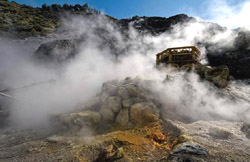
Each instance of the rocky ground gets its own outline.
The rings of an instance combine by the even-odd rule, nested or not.
[[[106,161],[169,161],[173,162],[196,161],[238,161],[247,162],[250,158],[250,141],[249,137],[250,125],[237,122],[221,120],[217,121],[196,121],[188,123],[179,120],[169,119],[162,110],[162,105],[155,95],[146,88],[152,81],[127,78],[122,81],[110,81],[103,83],[102,91],[88,101],[76,108],[74,112],[51,117],[53,121],[53,131],[48,131],[44,128],[40,128],[32,130],[20,130],[17,128],[5,128],[1,129],[1,134],[0,161]]]

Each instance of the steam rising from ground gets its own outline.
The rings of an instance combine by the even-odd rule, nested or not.
[[[0,70],[2,88],[9,87],[16,87],[40,81],[54,79],[56,82],[42,84],[38,86],[14,91],[10,93],[17,101],[10,102],[11,116],[12,123],[28,126],[41,123],[48,120],[49,116],[67,112],[73,111],[78,104],[83,102],[97,93],[101,89],[102,83],[108,80],[119,79],[123,79],[128,76],[133,77],[140,76],[144,78],[160,81],[165,79],[166,73],[155,68],[155,54],[163,50],[167,47],[192,45],[196,45],[197,42],[209,42],[217,43],[224,42],[224,45],[232,45],[233,37],[231,31],[227,30],[218,32],[212,37],[206,33],[210,28],[209,24],[204,24],[197,22],[190,22],[185,27],[177,25],[174,27],[173,31],[156,36],[147,35],[141,36],[130,26],[127,39],[122,35],[115,25],[102,16],[100,16],[94,20],[85,19],[77,17],[70,20],[65,20],[66,23],[64,27],[71,32],[72,37],[80,36],[84,36],[87,41],[81,46],[79,54],[73,59],[69,61],[62,66],[55,68],[47,67],[36,62],[31,58],[31,54],[23,50],[19,47],[14,47],[5,43],[1,43]],[[196,119],[213,119],[216,114],[230,120],[250,120],[249,112],[244,114],[250,106],[247,101],[232,101],[225,96],[219,96],[211,85],[205,82],[200,82],[198,77],[194,74],[178,75],[174,81],[167,84],[159,83],[149,88],[156,93],[162,94],[161,101],[167,105],[171,105],[178,109],[179,113],[185,113]],[[203,58],[202,62],[206,64],[205,47],[199,46],[203,54]],[[116,51],[109,47],[110,42]],[[170,74],[176,75],[169,70]],[[115,57],[121,53],[122,55]],[[229,34],[231,39],[228,39]],[[109,42],[106,39],[113,41]]]
[[[164,103],[165,108],[169,111],[173,111],[182,116],[187,117],[192,120],[219,120],[244,121],[249,121],[250,117],[250,105],[249,100],[250,94],[249,87],[248,89],[242,85],[240,86],[236,83],[232,83],[230,89],[224,90],[219,90],[208,82],[204,81],[200,81],[198,76],[193,73],[178,72],[172,73],[174,79],[164,84],[155,84],[151,90],[158,94],[159,94],[161,102]]]

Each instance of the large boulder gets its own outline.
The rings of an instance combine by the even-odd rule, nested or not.
[[[107,97],[105,101],[104,99],[102,102],[101,110],[100,111],[102,118],[106,121],[113,122],[115,118],[115,115],[120,111],[122,107],[121,98],[117,96],[110,96],[112,97]]]
[[[122,126],[128,126],[129,124],[129,109],[127,108],[123,108],[119,113],[116,118],[116,123]]]
[[[190,141],[183,143],[177,146],[176,147],[173,151],[173,154],[184,154],[199,155],[206,155],[208,154],[205,148],[194,142]]]
[[[206,157],[208,154],[207,149],[203,147],[196,143],[191,141],[190,141],[177,145],[170,155],[166,160],[166,161],[177,162],[187,162],[185,161],[192,162],[205,162]]]
[[[114,122],[115,116],[114,112],[110,109],[104,106],[102,106],[100,110],[100,113],[103,120],[107,122]]]
[[[101,117],[100,113],[91,111],[82,111],[82,112],[66,114],[63,114],[59,116],[59,119],[61,123],[69,127],[76,127],[93,126],[99,123],[101,118]]]
[[[118,113],[122,107],[121,98],[117,96],[111,96],[113,97],[109,97],[107,100],[107,107],[111,109],[114,113]]]
[[[211,67],[207,67],[203,65],[197,65],[195,68],[195,69],[197,73],[200,77],[213,83],[218,87],[220,88],[224,88],[228,85],[229,75],[229,68],[228,70],[227,66]]]
[[[38,49],[33,53],[34,57],[40,59],[38,60],[43,60],[47,62],[63,62],[70,58],[74,57],[78,50],[79,46],[79,42],[76,40],[55,40],[55,41],[44,43],[40,45]]]
[[[159,118],[159,111],[153,103],[143,102],[139,103],[137,103],[131,106],[130,109],[130,119],[133,124],[138,125],[144,125],[151,122],[157,121]]]
[[[229,73],[229,68],[228,70],[227,66],[222,66],[218,67],[214,67],[206,71],[205,72],[205,79],[212,82],[217,86],[223,88],[224,88],[228,85]]]
[[[118,88],[118,95],[123,99],[129,99],[131,97],[129,93],[127,88],[124,86],[122,86]]]

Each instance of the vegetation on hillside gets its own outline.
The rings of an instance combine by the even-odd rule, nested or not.
[[[42,35],[53,32],[61,22],[59,18],[68,14],[76,14],[87,15],[100,12],[88,6],[88,4],[81,5],[77,4],[73,6],[73,5],[64,4],[63,6],[56,4],[48,5],[44,4],[41,8],[34,8],[30,6],[17,4],[16,2],[10,2],[7,0],[0,0],[0,35],[7,36],[21,37],[25,37],[37,35]]]

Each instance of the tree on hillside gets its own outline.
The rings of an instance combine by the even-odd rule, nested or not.
[[[42,10],[48,11],[50,8],[47,4],[44,3],[42,6]]]

